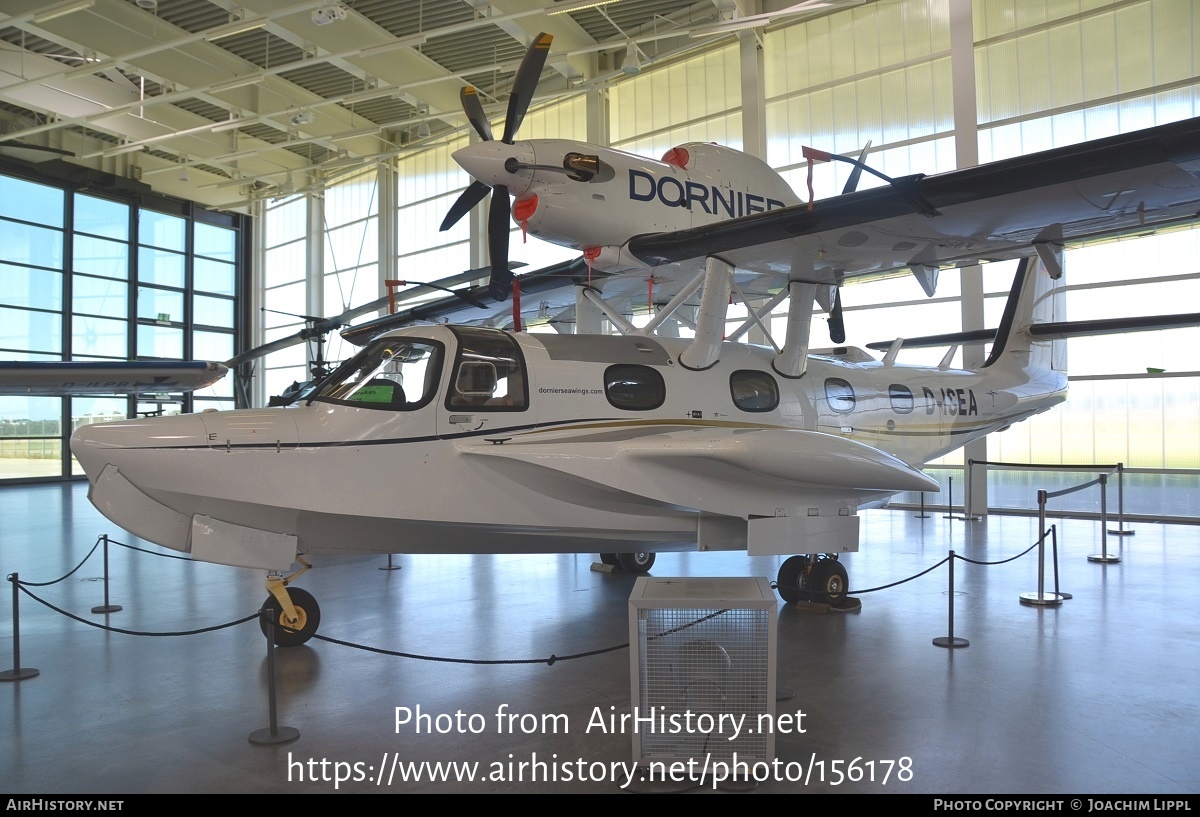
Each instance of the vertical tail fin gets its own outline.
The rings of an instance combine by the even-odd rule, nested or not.
[[[1054,279],[1041,260],[1034,255],[1020,261],[999,328],[984,368],[1007,369],[1031,372],[1055,371],[1065,375],[1067,364],[1066,340],[1035,340],[1027,330],[1032,325],[1067,320],[1064,288],[1065,274]]]

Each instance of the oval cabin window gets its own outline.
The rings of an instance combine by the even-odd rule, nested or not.
[[[775,409],[779,402],[779,391],[775,380],[769,373],[749,370],[740,370],[732,373],[730,377],[730,389],[733,402],[739,409],[749,412],[766,412]]]
[[[606,368],[604,375],[605,394],[610,404],[619,409],[642,411],[656,409],[665,402],[665,383],[660,373],[649,366],[627,364],[618,364]]]
[[[912,412],[915,404],[914,398],[910,389],[900,384],[891,384],[889,387],[889,395],[892,409],[897,413],[902,414],[908,414]]]
[[[828,378],[825,382],[825,391],[828,404],[831,410],[838,413],[850,413],[855,407],[856,401],[853,389],[848,382],[840,378]]]

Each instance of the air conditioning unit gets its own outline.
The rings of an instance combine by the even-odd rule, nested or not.
[[[639,577],[630,598],[631,681],[633,714],[638,719],[633,737],[634,763],[651,768],[694,759],[697,770],[707,761],[771,762],[776,754],[774,740],[777,601],[767,578],[679,578]]]

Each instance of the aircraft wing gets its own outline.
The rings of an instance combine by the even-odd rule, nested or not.
[[[1127,232],[1145,232],[1195,220],[1200,210],[1200,119],[1191,119],[1145,130],[932,176],[906,176],[887,186],[816,201],[811,210],[805,205],[787,207],[692,229],[633,237],[626,246],[631,254],[649,265],[677,263],[700,256],[717,255],[740,269],[786,276],[795,269],[807,280],[834,284],[845,278],[895,270],[961,266],[1028,255],[1033,242],[1053,226],[1061,225],[1061,242],[1083,242]]]
[[[68,396],[187,392],[207,386],[220,380],[228,370],[222,363],[195,361],[168,361],[98,362],[64,361],[60,362],[0,362],[0,396]]]

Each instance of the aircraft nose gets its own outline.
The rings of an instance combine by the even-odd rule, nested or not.
[[[522,167],[534,163],[534,152],[528,142],[509,144],[496,140],[469,145],[453,153],[454,160],[475,179],[489,186],[504,185],[514,197],[526,193],[533,181],[533,171]]]
[[[207,446],[206,430],[199,415],[181,415],[168,417],[148,418],[86,425],[73,432],[70,443],[71,450],[89,478],[94,481],[107,464],[115,464],[133,480],[134,476],[128,473],[140,453],[167,448]]]

